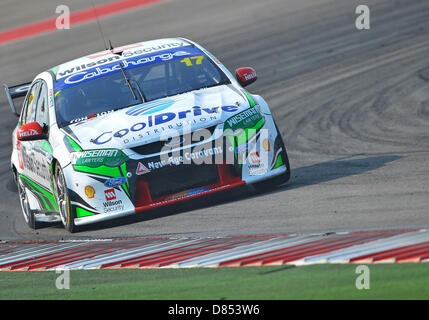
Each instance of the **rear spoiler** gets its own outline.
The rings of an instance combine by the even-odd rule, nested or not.
[[[31,84],[31,82],[27,83],[26,83],[10,87],[8,87],[5,83],[4,86],[5,92],[8,99],[9,104],[12,111],[17,117],[19,117],[19,113],[17,113],[13,100],[14,99],[21,97],[26,96]]]

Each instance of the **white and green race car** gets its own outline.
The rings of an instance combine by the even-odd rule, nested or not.
[[[182,38],[171,38],[144,42],[104,51],[65,63],[40,74],[30,83],[5,88],[12,111],[20,118],[12,136],[13,147],[11,165],[18,187],[19,196],[25,220],[31,228],[36,228],[38,222],[61,221],[67,230],[74,232],[78,226],[141,212],[180,201],[203,196],[247,184],[263,189],[284,183],[290,179],[290,167],[285,147],[266,102],[259,96],[248,93],[243,87],[255,81],[257,77],[253,68],[238,68],[234,77],[213,55],[196,43]],[[20,113],[16,111],[13,99],[26,96]]]

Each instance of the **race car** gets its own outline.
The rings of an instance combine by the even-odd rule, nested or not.
[[[133,214],[249,184],[261,190],[288,182],[290,175],[289,161],[285,146],[267,104],[261,96],[251,94],[243,88],[257,80],[254,68],[238,68],[234,77],[224,65],[203,47],[192,41],[182,38],[171,38],[143,42],[103,51],[59,65],[37,75],[32,82],[4,88],[12,111],[20,119],[12,135],[11,167],[18,187],[19,198],[25,220],[30,228],[36,228],[40,222],[61,222],[69,232],[75,232],[79,226]],[[15,108],[14,99],[25,96],[20,113]]]

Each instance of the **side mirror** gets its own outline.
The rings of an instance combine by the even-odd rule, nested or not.
[[[242,67],[244,68],[240,68],[236,69],[236,78],[239,83],[244,87],[248,85],[249,85],[257,80],[257,76],[256,72],[253,68],[247,67]]]
[[[29,141],[46,139],[47,135],[39,123],[35,122],[31,122],[31,123],[26,124],[19,127],[17,131],[17,139],[20,141]]]

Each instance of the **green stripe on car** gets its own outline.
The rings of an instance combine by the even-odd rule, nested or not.
[[[53,151],[48,141],[46,140],[42,140],[41,143],[41,149],[42,149],[50,154],[54,153],[53,152]]]
[[[70,144],[74,150],[75,151],[81,151],[83,150],[73,139],[68,136],[67,137],[67,138]]]
[[[76,207],[76,214],[77,218],[89,216],[97,214],[98,213],[91,212],[82,208],[78,207]]]
[[[250,107],[254,107],[256,104],[254,100],[249,93],[248,93],[244,90],[242,90],[242,91],[246,96],[248,100]]]
[[[21,178],[25,181],[32,191],[33,191],[40,196],[44,203],[47,210],[50,211],[52,206],[53,210],[58,211],[58,207],[57,203],[53,194],[37,184],[24,175],[20,175]],[[49,201],[50,205],[46,202],[45,198]]]
[[[95,174],[103,176],[112,177],[118,177],[122,176],[119,167],[111,167],[103,165],[95,168],[90,167],[86,166],[80,166],[77,165],[73,166],[76,171]]]
[[[284,165],[283,159],[281,155],[281,153],[279,153],[275,164],[272,169],[275,169],[283,165]]]

